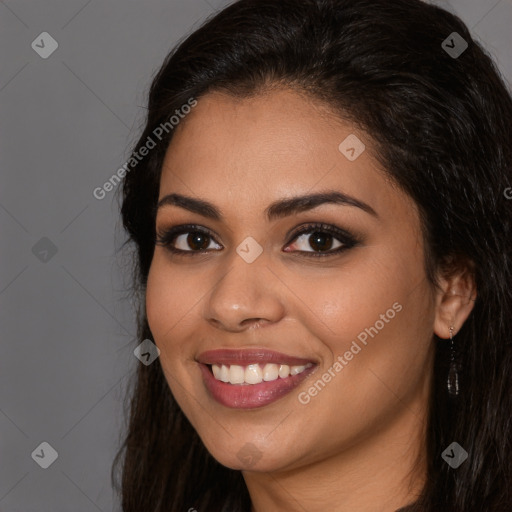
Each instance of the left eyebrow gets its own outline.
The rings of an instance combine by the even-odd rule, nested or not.
[[[337,204],[356,207],[378,218],[376,211],[372,207],[360,200],[343,193],[335,191],[328,191],[319,193],[293,197],[288,199],[280,200],[273,203],[265,210],[266,214],[269,221],[290,215],[310,210],[323,204]]]
[[[379,217],[375,210],[370,206],[362,201],[346,194],[335,191],[327,191],[314,194],[310,194],[274,201],[265,211],[266,218],[270,221],[313,209],[323,204],[336,204],[356,207],[377,218]],[[178,194],[173,193],[163,197],[158,203],[156,209],[158,209],[166,205],[174,205],[185,209],[211,219],[219,221],[223,217],[221,211],[214,205],[208,201]]]

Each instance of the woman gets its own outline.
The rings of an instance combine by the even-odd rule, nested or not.
[[[206,22],[168,56],[150,88],[147,123],[133,154],[142,155],[125,177],[121,217],[136,250],[136,283],[140,301],[139,338],[159,348],[159,358],[139,366],[128,431],[116,463],[122,462],[122,511],[396,511],[511,511],[511,379],[512,285],[511,206],[506,193],[512,181],[512,100],[494,65],[457,17],[418,0],[239,0]]]

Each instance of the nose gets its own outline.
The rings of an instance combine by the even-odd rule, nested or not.
[[[276,287],[277,281],[267,266],[267,261],[263,254],[252,263],[248,263],[235,253],[228,267],[206,297],[204,314],[207,321],[217,328],[235,333],[252,327],[261,326],[268,323],[278,322],[284,315],[284,308],[282,300]]]

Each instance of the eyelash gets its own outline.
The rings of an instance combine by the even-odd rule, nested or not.
[[[301,226],[294,233],[288,245],[302,234],[325,233],[331,235],[344,245],[332,250],[323,252],[307,251],[290,251],[297,252],[306,257],[323,257],[334,256],[361,243],[357,238],[346,231],[332,225],[321,223],[314,223]],[[157,234],[156,244],[164,247],[170,252],[179,256],[191,256],[202,255],[213,250],[204,250],[196,251],[192,250],[186,251],[172,247],[172,244],[178,236],[187,233],[198,233],[206,235],[218,243],[215,239],[214,235],[209,229],[196,225],[191,224],[172,227]],[[212,251],[219,251],[217,249]]]

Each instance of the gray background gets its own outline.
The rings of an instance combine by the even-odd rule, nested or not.
[[[116,251],[124,239],[113,191],[100,201],[91,195],[125,162],[131,143],[136,141],[142,123],[147,90],[152,76],[172,46],[213,12],[229,2],[225,0],[46,0],[0,0],[0,224],[1,228],[0,307],[0,512],[86,512],[119,510],[110,485],[110,469],[123,421],[122,399],[129,379],[139,362],[132,353],[136,345],[132,306],[126,298],[127,277],[123,273],[124,262]],[[460,16],[493,55],[510,84],[512,77],[512,0],[454,0],[435,2]],[[30,45],[45,30],[58,42],[58,48],[47,60],[40,57]],[[44,440],[58,452],[58,457],[48,469],[42,469],[30,456]]]

